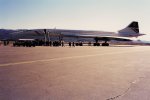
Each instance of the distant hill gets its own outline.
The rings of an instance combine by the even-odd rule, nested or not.
[[[14,32],[16,30],[4,29],[0,29],[0,34],[8,34]]]
[[[5,29],[0,29],[0,39],[2,39],[4,37],[8,37],[9,33],[15,32],[15,30]]]

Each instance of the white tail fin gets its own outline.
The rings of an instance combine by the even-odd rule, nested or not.
[[[124,36],[130,37],[134,37],[139,36],[139,27],[138,22],[134,21],[132,23],[127,26],[127,27],[123,29],[118,31],[119,35]]]

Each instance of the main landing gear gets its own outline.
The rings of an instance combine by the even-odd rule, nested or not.
[[[103,44],[102,42],[102,46],[109,46],[109,42],[108,44],[106,40]]]
[[[109,43],[106,43],[110,40],[107,38],[103,38],[103,39],[105,42],[101,44],[101,46],[109,46]],[[100,46],[100,45],[100,43],[98,43],[99,39],[100,38],[95,38],[95,41],[94,46]]]
[[[109,43],[105,42],[100,45],[100,43],[95,43],[92,45],[97,46],[109,46]]]

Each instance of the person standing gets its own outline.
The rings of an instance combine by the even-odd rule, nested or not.
[[[62,47],[64,47],[64,41],[61,42]]]
[[[72,46],[75,47],[75,43],[73,42]]]
[[[71,47],[71,42],[69,42],[69,47]]]

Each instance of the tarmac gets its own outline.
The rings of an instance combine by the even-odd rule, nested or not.
[[[150,46],[121,46],[99,47],[90,47],[86,46],[80,47],[29,47],[31,48],[23,47],[18,47],[0,46],[0,100],[150,100]]]

